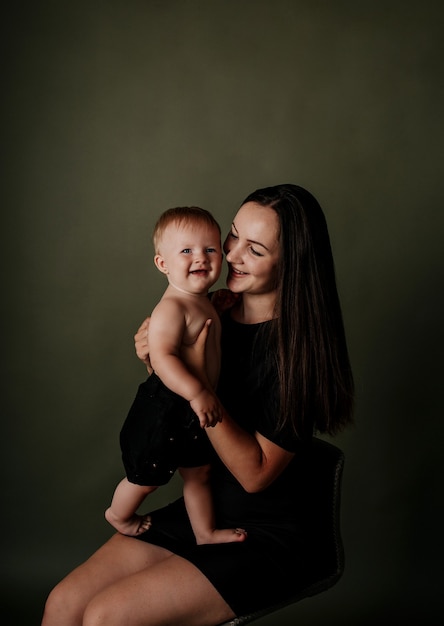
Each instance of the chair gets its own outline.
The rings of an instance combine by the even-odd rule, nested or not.
[[[308,597],[324,592],[336,584],[343,574],[344,566],[344,552],[340,528],[340,511],[341,487],[344,459],[344,452],[334,445],[318,438],[314,438],[312,448],[308,457],[304,461],[304,478],[308,482],[306,496],[306,505],[310,507],[312,514],[311,522],[316,526],[316,536],[324,539],[323,548],[330,556],[329,571],[320,573],[319,578],[305,588],[296,589],[294,595],[285,602],[245,615],[241,615],[219,626],[241,626],[249,623]]]

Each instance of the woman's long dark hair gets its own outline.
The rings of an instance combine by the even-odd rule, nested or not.
[[[290,421],[295,432],[302,437],[318,432],[335,435],[353,421],[354,386],[336,281],[334,263],[326,220],[323,211],[314,196],[302,187],[292,184],[283,184],[256,190],[241,203],[252,202],[274,209],[279,219],[280,260],[277,275],[276,323],[270,327],[275,336],[267,344],[277,346],[277,354],[269,356],[275,361],[279,381],[280,395],[279,427]]]

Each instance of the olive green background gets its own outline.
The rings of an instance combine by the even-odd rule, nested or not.
[[[118,440],[119,429],[144,371],[134,354],[133,335],[166,286],[152,264],[151,229],[160,211],[181,204],[198,204],[214,212],[225,233],[239,204],[250,191],[266,185],[292,181],[311,189],[324,208],[329,224],[357,390],[356,427],[335,440],[347,453],[343,485],[342,528],[346,551],[346,572],[334,589],[257,622],[264,625],[371,625],[394,617],[406,623],[435,624],[442,613],[442,427],[443,213],[444,9],[441,1],[279,0],[209,1],[36,1],[13,2],[3,13],[2,114],[2,369],[1,612],[6,626],[38,626],[46,594],[52,585],[112,534],[102,514],[122,473]],[[152,496],[152,504],[165,502],[182,491],[179,479]]]

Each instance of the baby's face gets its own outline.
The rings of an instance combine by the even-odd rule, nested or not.
[[[154,261],[159,270],[167,275],[169,282],[179,289],[188,293],[205,295],[218,279],[221,271],[223,256],[220,234],[218,229],[210,225],[176,224],[170,224],[166,228],[158,244],[158,252],[155,256]]]

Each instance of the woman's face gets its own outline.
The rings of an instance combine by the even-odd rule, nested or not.
[[[263,294],[273,292],[276,288],[277,267],[280,255],[279,236],[279,220],[275,211],[269,207],[264,207],[253,202],[248,202],[240,207],[232,223],[232,228],[224,243],[224,249],[228,266],[227,286],[233,293]]]

